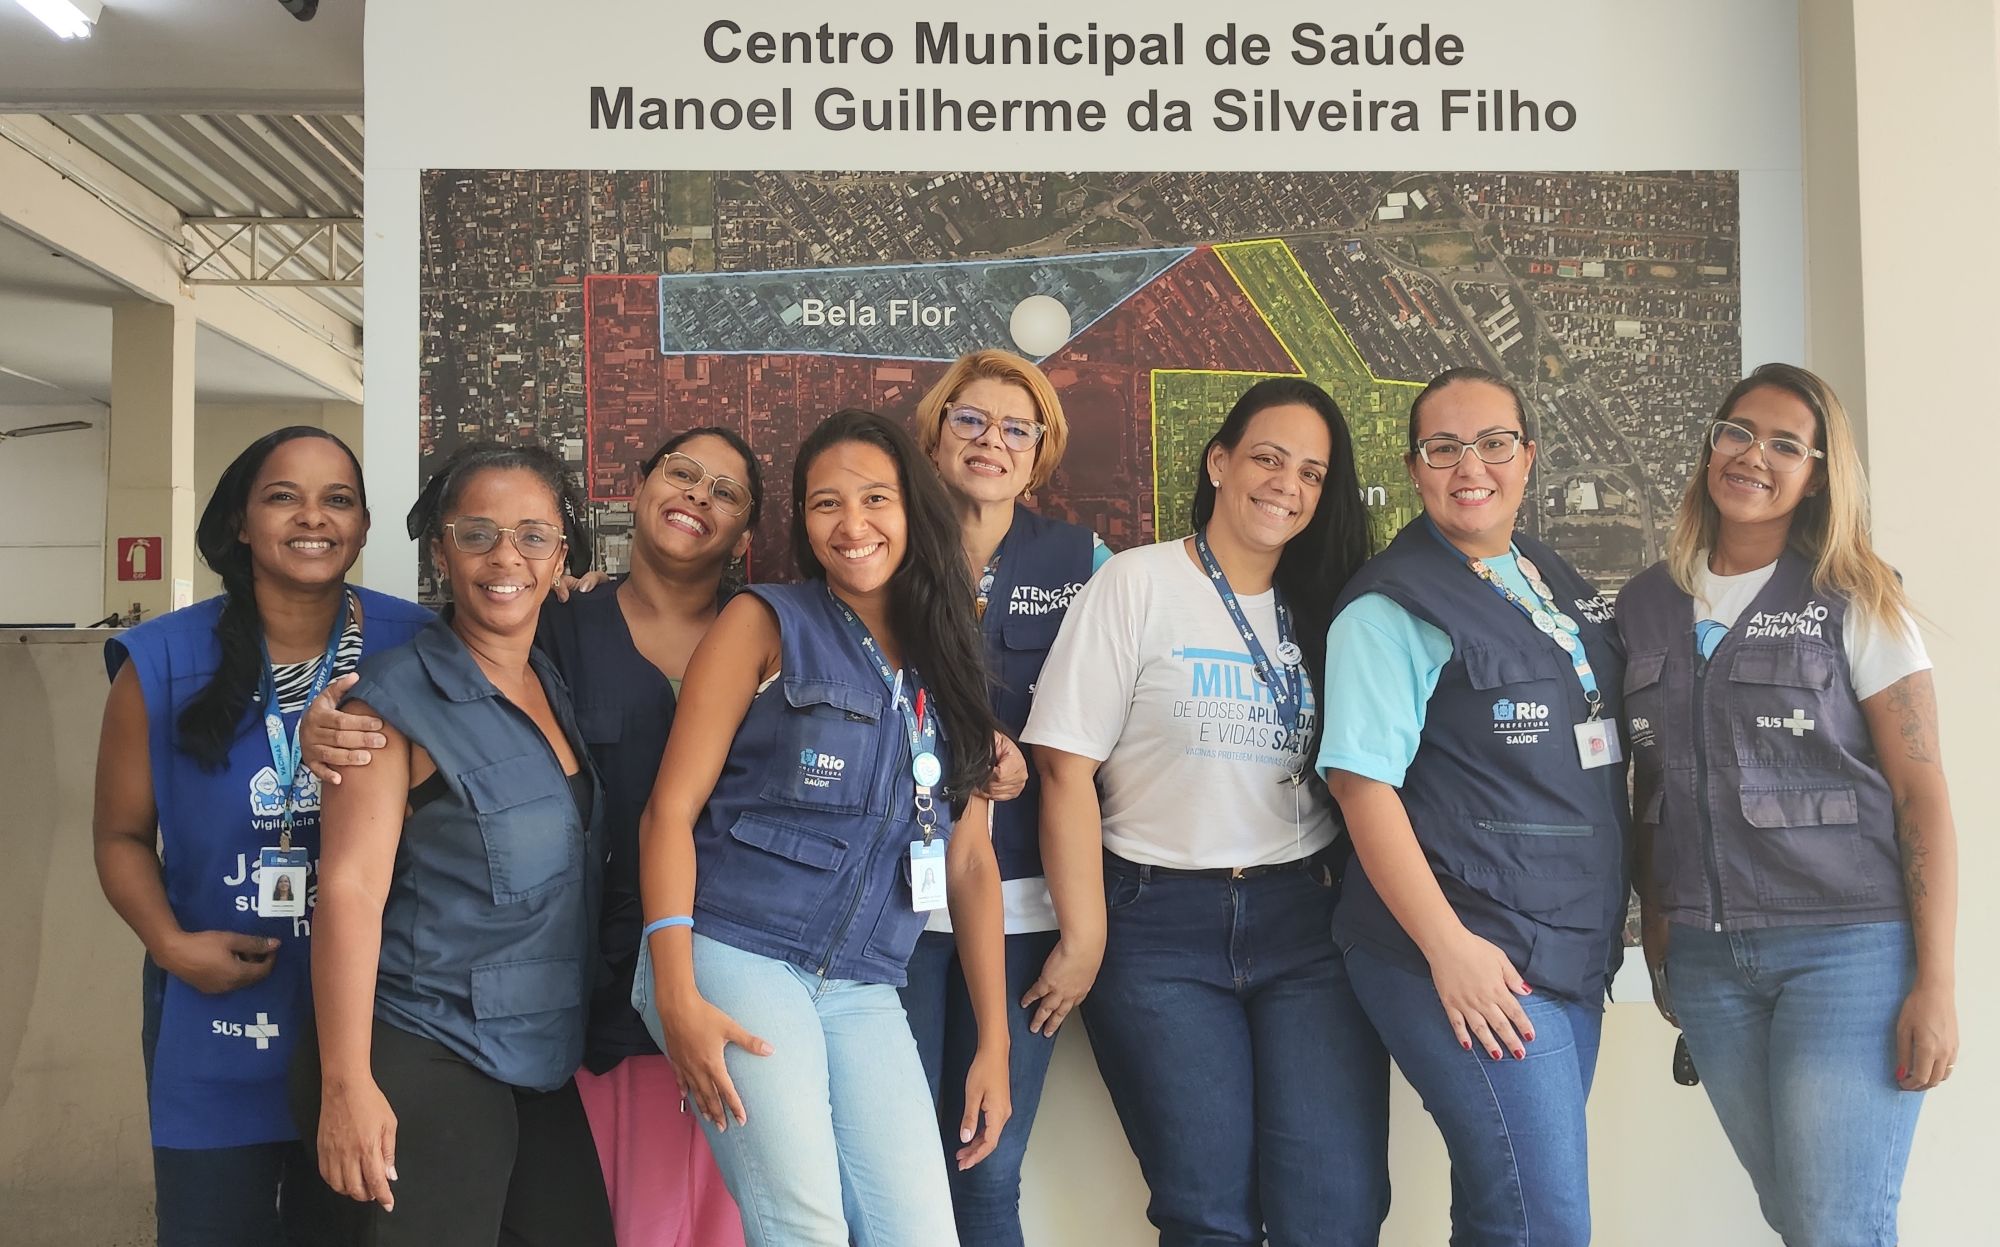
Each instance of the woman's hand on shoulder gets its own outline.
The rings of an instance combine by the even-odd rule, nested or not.
[[[1533,1027],[1517,999],[1532,992],[1501,948],[1463,928],[1436,951],[1426,951],[1436,990],[1460,1046],[1470,1051],[1476,1041],[1493,1060],[1508,1052],[1517,1059],[1525,1058],[1525,1045],[1534,1039]]]
[[[394,1208],[394,1196],[390,1183],[397,1180],[395,1164],[397,1116],[373,1079],[364,1077],[358,1081],[324,1085],[317,1141],[320,1173],[330,1188],[357,1201],[378,1203],[386,1212]]]
[[[340,767],[368,765],[372,759],[371,751],[387,748],[381,719],[370,715],[351,714],[340,709],[341,696],[359,679],[355,673],[349,673],[334,680],[309,704],[300,724],[300,743],[305,764],[322,783],[336,786],[341,783]]]
[[[1007,801],[1018,797],[1025,788],[1028,776],[1027,762],[1018,745],[1004,731],[996,731],[993,736],[994,768],[986,785],[980,790],[980,794],[991,801]]]

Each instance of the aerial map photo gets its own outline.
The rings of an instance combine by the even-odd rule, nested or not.
[[[1237,395],[1260,376],[1304,374],[1334,395],[1356,435],[1362,489],[1383,540],[1416,512],[1402,463],[1408,403],[1427,378],[1448,367],[1477,364],[1509,376],[1527,394],[1540,441],[1536,477],[1521,523],[1608,589],[1659,557],[1674,504],[1699,451],[1701,426],[1741,371],[1738,188],[1734,172],[1037,173],[431,171],[423,177],[421,445],[425,472],[467,439],[538,436],[559,450],[588,488],[605,566],[623,570],[638,466],[675,429],[716,423],[741,430],[756,451],[771,497],[751,553],[752,578],[789,578],[787,497],[794,447],[826,413],[852,405],[904,416],[955,355],[995,345],[1035,358],[1057,387],[1074,432],[1064,467],[1034,505],[1093,528],[1116,549],[1186,533],[1197,455]]]

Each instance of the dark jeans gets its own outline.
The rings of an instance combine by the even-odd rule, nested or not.
[[[342,1227],[356,1224],[347,1202],[325,1186],[304,1147],[295,1140],[236,1147],[196,1149],[153,1148],[157,1247],[324,1247],[348,1241]],[[142,968],[142,1054],[149,1086],[158,1038],[166,974],[148,958]]]
[[[1324,864],[1237,879],[1165,874],[1106,854],[1108,937],[1104,965],[1083,1010],[1098,1066],[1151,1192],[1148,1214],[1164,1247],[1311,1247],[1374,1247],[1388,1208],[1388,1055],[1356,1000],[1329,929],[1338,884]]]
[[[955,1161],[964,1106],[964,1081],[977,1048],[978,1030],[953,934],[924,932],[908,964],[908,983],[901,996],[938,1111],[940,1134],[951,1176],[953,1207],[962,1247],[1023,1247],[1019,1210],[1021,1169],[1055,1041],[1028,1031],[1033,1012],[1018,1005],[1058,941],[1057,932],[1024,933],[1005,937],[1005,975],[1011,1045],[1009,1071],[1012,1114],[993,1153],[971,1169],[960,1172]]]
[[[1603,1010],[1540,991],[1519,1000],[1535,1035],[1521,1061],[1504,1054],[1497,1062],[1476,1046],[1469,1052],[1458,1043],[1429,975],[1413,973],[1360,948],[1350,948],[1345,956],[1354,988],[1397,1063],[1441,1130],[1451,1161],[1453,1247],[1583,1247],[1591,1241],[1585,1114],[1599,1043]]]
[[[393,1213],[366,1203],[363,1231],[347,1241],[361,1247],[613,1247],[611,1213],[592,1135],[573,1081],[545,1094],[494,1081],[441,1045],[378,1020],[373,1025],[371,1061],[374,1078],[397,1116]],[[316,1044],[301,1042],[293,1071],[293,1104],[307,1144],[317,1138],[320,1087]]]

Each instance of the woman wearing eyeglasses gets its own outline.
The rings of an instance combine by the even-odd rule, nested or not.
[[[1001,350],[983,350],[959,357],[919,402],[914,421],[919,444],[935,465],[955,504],[990,671],[992,708],[1007,736],[1016,738],[1026,721],[1033,691],[1072,598],[1110,551],[1086,528],[1038,515],[1023,502],[1051,479],[1064,454],[1069,429],[1053,386],[1031,362]],[[1097,851],[1063,853],[1067,842],[1055,836],[1047,863],[1039,833],[1040,787],[1031,773],[1020,795],[991,805],[991,834],[1002,878],[1013,1112],[992,1155],[975,1168],[952,1170],[954,1208],[962,1247],[1022,1244],[1018,1205],[1021,1168],[1058,1026],[1088,991],[1102,956],[1101,870]],[[935,911],[912,956],[902,997],[938,1107],[943,1149],[956,1153],[965,1079],[977,1047],[977,1026],[947,912]]]
[[[1351,834],[1361,869],[1350,871],[1333,922],[1358,999],[1443,1134],[1452,1161],[1453,1243],[1466,1247],[1583,1245],[1590,1239],[1584,1106],[1594,1071],[1605,990],[1621,956],[1627,787],[1617,731],[1623,661],[1606,601],[1548,547],[1513,532],[1536,453],[1520,394],[1493,373],[1467,368],[1441,373],[1412,402],[1406,463],[1425,510],[1349,583],[1328,637],[1328,726],[1317,758]]]
[[[533,645],[541,605],[572,553],[575,567],[588,566],[587,538],[560,462],[544,450],[486,444],[463,448],[426,487],[409,518],[451,590],[452,606],[407,645],[363,664],[349,704],[383,722],[380,756],[326,789],[324,852],[313,969],[319,1059],[300,1063],[296,1091],[302,1123],[316,1116],[318,1167],[335,1190],[374,1204],[358,1242],[382,1245],[605,1244],[614,1236],[589,1125],[574,1087],[598,960],[597,918],[605,807],[563,681]]]
[[[1682,502],[1667,559],[1638,576],[1619,597],[1619,624],[1631,656],[1624,685],[1635,772],[1637,866],[1645,946],[1659,1008],[1681,1029],[1719,1119],[1755,1186],[1766,1221],[1790,1244],[1889,1246],[1922,1093],[1949,1078],[1957,1052],[1953,935],[1958,897],[1955,830],[1941,763],[1930,665],[1896,574],[1871,547],[1865,477],[1843,405],[1820,377],[1792,365],[1764,364],[1726,395]]]
[[[1367,555],[1370,534],[1347,427],[1330,395],[1302,378],[1270,378],[1249,387],[1203,449],[1189,537],[1119,553],[1077,595],[1046,666],[1023,738],[1035,747],[1048,829],[1082,853],[1101,853],[1107,936],[1101,971],[1082,1008],[1098,1066],[1151,1193],[1147,1213],[1165,1247],[1277,1244],[1373,1247],[1388,1206],[1388,1059],[1354,995],[1328,927],[1346,857],[1327,795],[1305,777],[1320,726],[1320,646],[1337,591]]]
[[[545,603],[535,641],[573,690],[578,726],[603,785],[608,842],[599,945],[609,972],[599,979],[592,1001],[578,1088],[592,1125],[621,1247],[722,1247],[742,1241],[741,1221],[694,1116],[681,1110],[682,1089],[630,1001],[642,925],[638,875],[638,823],[657,776],[688,660],[726,598],[728,573],[745,555],[762,502],[762,481],[750,449],[734,431],[707,426],[675,434],[645,461],[631,505],[633,539],[629,573],[609,592],[582,592]],[[380,721],[315,710],[307,725],[325,764],[366,765]]]

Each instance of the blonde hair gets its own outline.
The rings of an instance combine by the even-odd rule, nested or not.
[[[1727,419],[1743,396],[1762,388],[1774,388],[1798,398],[1814,416],[1817,446],[1824,451],[1822,487],[1803,498],[1791,517],[1788,545],[1812,561],[1814,590],[1843,598],[1878,624],[1893,625],[1910,606],[1897,574],[1873,549],[1866,475],[1855,442],[1851,420],[1837,396],[1822,378],[1802,367],[1767,362],[1738,383],[1724,399],[1714,419]],[[1719,537],[1720,515],[1707,487],[1714,450],[1704,436],[1702,457],[1683,494],[1669,546],[1668,565],[1673,580],[1683,591],[1694,594],[1706,556]]]
[[[971,381],[988,379],[1016,385],[1026,390],[1033,401],[1044,429],[1025,491],[1031,493],[1045,486],[1059,465],[1067,445],[1068,427],[1059,399],[1051,383],[1038,367],[1021,356],[1000,349],[984,349],[960,356],[920,400],[915,412],[915,430],[919,446],[927,457],[934,457],[943,435],[945,409]]]

